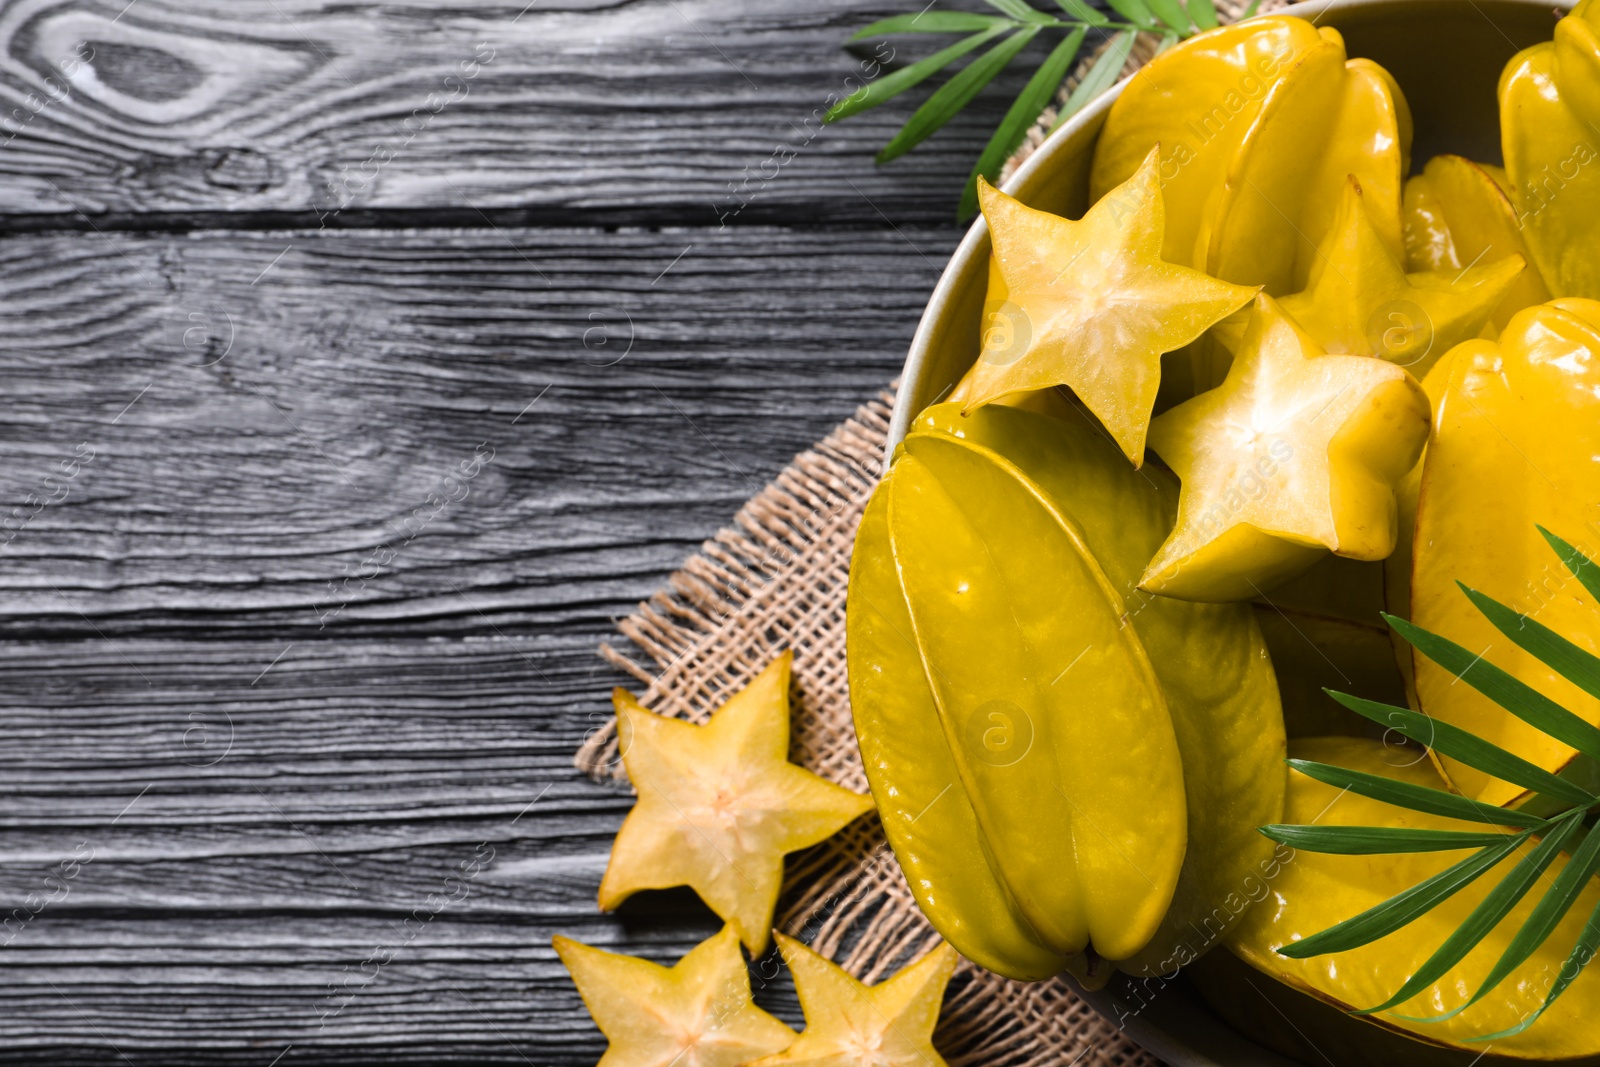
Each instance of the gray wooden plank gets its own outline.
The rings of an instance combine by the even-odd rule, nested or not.
[[[1021,78],[1011,75],[908,161],[878,169],[871,158],[915,106],[909,99],[824,130],[819,119],[829,104],[883,68],[868,50],[864,61],[842,50],[844,40],[869,20],[901,10],[878,0],[824,0],[801,7],[778,0],[731,5],[704,0],[635,0],[626,4],[513,0],[409,0],[383,5],[354,5],[332,0],[137,0],[27,0],[0,11],[0,202],[8,216],[47,215],[80,225],[123,226],[139,214],[310,212],[331,225],[374,211],[431,209],[475,225],[483,212],[521,210],[529,222],[556,223],[583,215],[713,225],[789,220],[949,222],[968,171]],[[900,65],[939,43],[901,39],[877,55]]]
[[[438,231],[16,237],[0,245],[0,325],[13,340],[0,358],[9,400],[0,424],[1,634],[88,637],[151,632],[308,634],[390,632],[430,618],[441,632],[495,634],[516,627],[602,626],[642,596],[769,477],[896,373],[917,314],[956,232],[907,228],[904,232]]]
[[[9,400],[0,422],[0,713],[8,728],[0,769],[0,988],[8,1006],[0,1062],[264,1064],[289,1047],[284,1062],[592,1064],[603,1046],[548,948],[555,932],[671,962],[715,925],[686,894],[653,894],[611,917],[596,913],[593,893],[628,796],[580,780],[569,764],[578,740],[607,717],[607,691],[624,679],[594,657],[594,644],[754,490],[893,375],[954,229],[824,231],[710,227],[664,231],[528,230],[27,235],[0,241],[0,364]],[[330,1020],[330,992],[398,937],[395,959]],[[432,916],[428,906],[485,846],[494,851],[460,900]],[[445,478],[487,441],[495,454],[456,486]],[[761,994],[793,1017],[793,1001],[777,986]],[[419,522],[430,494],[454,498]]]

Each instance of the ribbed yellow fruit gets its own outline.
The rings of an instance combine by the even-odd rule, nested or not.
[[[1600,723],[1600,703],[1499,633],[1459,590],[1458,581],[1525,612],[1588,649],[1600,652],[1593,605],[1535,528],[1540,524],[1592,556],[1600,546],[1600,365],[1600,302],[1562,299],[1517,314],[1497,343],[1475,340],[1455,349],[1420,478],[1411,584],[1411,621],[1469,648],[1592,723]],[[1427,658],[1414,655],[1415,684],[1422,711],[1472,732],[1550,771],[1561,771],[1574,761],[1574,750],[1516,718]],[[1502,806],[1520,801],[1522,789],[1446,759],[1442,768],[1464,793]]]
[[[1298,961],[1278,954],[1277,949],[1333,926],[1442,871],[1464,857],[1458,852],[1375,855],[1330,855],[1296,851],[1272,882],[1270,895],[1248,912],[1228,942],[1229,949],[1258,971],[1312,997],[1346,1010],[1361,1010],[1386,1002],[1458,927],[1530,846],[1525,845],[1477,880],[1407,926],[1363,947]],[[1443,979],[1392,1011],[1367,1017],[1376,1024],[1430,1043],[1519,1058],[1555,1060],[1600,1054],[1600,1031],[1593,1024],[1600,1011],[1600,981],[1584,973],[1534,1026],[1486,1045],[1470,1040],[1514,1027],[1540,1006],[1587,919],[1600,901],[1600,885],[1591,882],[1547,941],[1487,997],[1446,1020],[1420,1022],[1456,1009],[1472,996],[1540,897],[1536,891],[1523,898],[1502,922]],[[1340,790],[1291,770],[1285,821],[1296,824],[1483,829],[1480,825],[1415,812]],[[1379,741],[1351,738],[1325,738],[1291,742],[1291,755],[1439,789],[1444,784],[1422,750],[1388,747]],[[1558,855],[1546,873],[1552,879],[1565,863]]]
[[[1160,175],[1171,221],[1164,239],[1164,257],[1234,283],[1263,285],[1275,296],[1304,288],[1316,258],[1316,246],[1333,223],[1340,187],[1353,174],[1368,197],[1381,238],[1397,258],[1402,254],[1400,211],[1401,181],[1407,170],[1412,121],[1403,97],[1387,72],[1368,60],[1348,60],[1339,34],[1290,16],[1268,16],[1202,33],[1156,57],[1131,79],[1108,114],[1092,165],[1090,195],[1093,200],[1128,178],[1154,146],[1160,145]]]

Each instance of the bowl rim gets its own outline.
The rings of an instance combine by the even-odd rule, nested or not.
[[[886,453],[890,455],[908,431],[917,410],[912,410],[913,384],[925,374],[936,332],[942,327],[948,306],[966,273],[981,265],[989,247],[987,223],[980,214],[972,223],[940,275],[913,336],[902,371],[889,426]],[[1129,75],[1047,136],[1043,142],[999,188],[1012,195],[1033,183],[1036,175],[1051,168],[1084,129],[1101,123],[1133,75]],[[1393,5],[1397,0],[1303,0],[1265,15],[1303,17],[1314,24],[1330,12],[1377,9]],[[1498,0],[1502,3],[1535,8],[1571,9],[1574,0]],[[1462,0],[1476,8],[1472,0]]]
[[[1141,1013],[1123,1019],[1114,998],[1116,983],[1101,990],[1086,990],[1068,975],[1063,976],[1081,999],[1143,1048],[1176,1067],[1291,1067],[1293,1062],[1239,1034],[1201,1004],[1182,1004],[1177,1012],[1160,1012],[1161,1018],[1147,1018]],[[968,229],[936,283],[914,335],[902,371],[891,418],[885,455],[891,455],[920,409],[912,409],[915,383],[927,372],[936,333],[942,328],[958,288],[970,270],[987,269],[988,228],[981,214]],[[1011,195],[1031,185],[1040,173],[1049,170],[1085,129],[1101,123],[1130,80],[1125,78],[1051,133],[1000,188]],[[1305,0],[1265,14],[1300,17],[1316,23],[1331,12],[1366,11],[1397,6],[1421,6],[1441,0]],[[1496,0],[1496,4],[1568,11],[1574,0]],[[1473,0],[1461,0],[1461,4],[1479,8]],[[1225,1036],[1212,1032],[1217,1026],[1227,1031]],[[1214,1055],[1228,1055],[1226,1065]]]

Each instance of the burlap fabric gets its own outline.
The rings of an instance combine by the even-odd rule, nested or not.
[[[670,578],[668,586],[618,625],[643,655],[642,662],[606,645],[600,654],[639,680],[642,703],[658,713],[701,722],[785,648],[794,649],[792,760],[849,788],[865,792],[867,784],[851,725],[845,657],[845,607],[849,565],[856,526],[881,471],[892,398],[887,391],[862,407],[743,506],[732,521]],[[790,858],[777,924],[866,981],[877,981],[935,946],[939,938],[918,910],[875,816],[868,816],[820,846]],[[953,981],[935,1040],[952,1067],[981,1064],[987,1067],[1154,1067],[1157,1061],[1077,997],[1064,981],[1018,984],[966,963]],[[578,768],[598,779],[622,779],[613,722],[588,737],[575,758]],[[1007,175],[1042,142],[1055,115],[1047,111],[1005,171]],[[1130,52],[1124,75],[1150,60],[1160,38],[1143,33]],[[1219,15],[1235,18],[1245,5],[1218,0]],[[1062,102],[1085,68],[1081,67],[1058,95]]]

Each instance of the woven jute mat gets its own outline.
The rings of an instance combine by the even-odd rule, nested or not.
[[[784,649],[794,650],[791,757],[796,763],[852,789],[865,792],[867,783],[851,725],[846,668],[845,617],[849,565],[857,523],[881,473],[893,395],[886,391],[863,406],[741,508],[732,521],[669,579],[668,586],[618,625],[639,656],[602,645],[601,656],[639,680],[641,702],[657,713],[701,722]],[[835,838],[789,859],[777,924],[867,982],[881,979],[937,945],[940,939],[918,909],[875,815],[858,820]],[[965,963],[950,987],[935,1042],[952,1067],[1155,1067],[1159,1062],[1081,1000],[1063,980],[1019,984]],[[577,767],[598,780],[624,780],[613,723],[587,737],[576,757]],[[1005,171],[1007,175],[1043,141],[1055,114],[1047,111]],[[1142,33],[1129,53],[1123,76],[1150,60],[1160,38]],[[1222,18],[1238,17],[1244,5],[1217,0]],[[1057,98],[1062,101],[1085,69],[1082,65]]]

